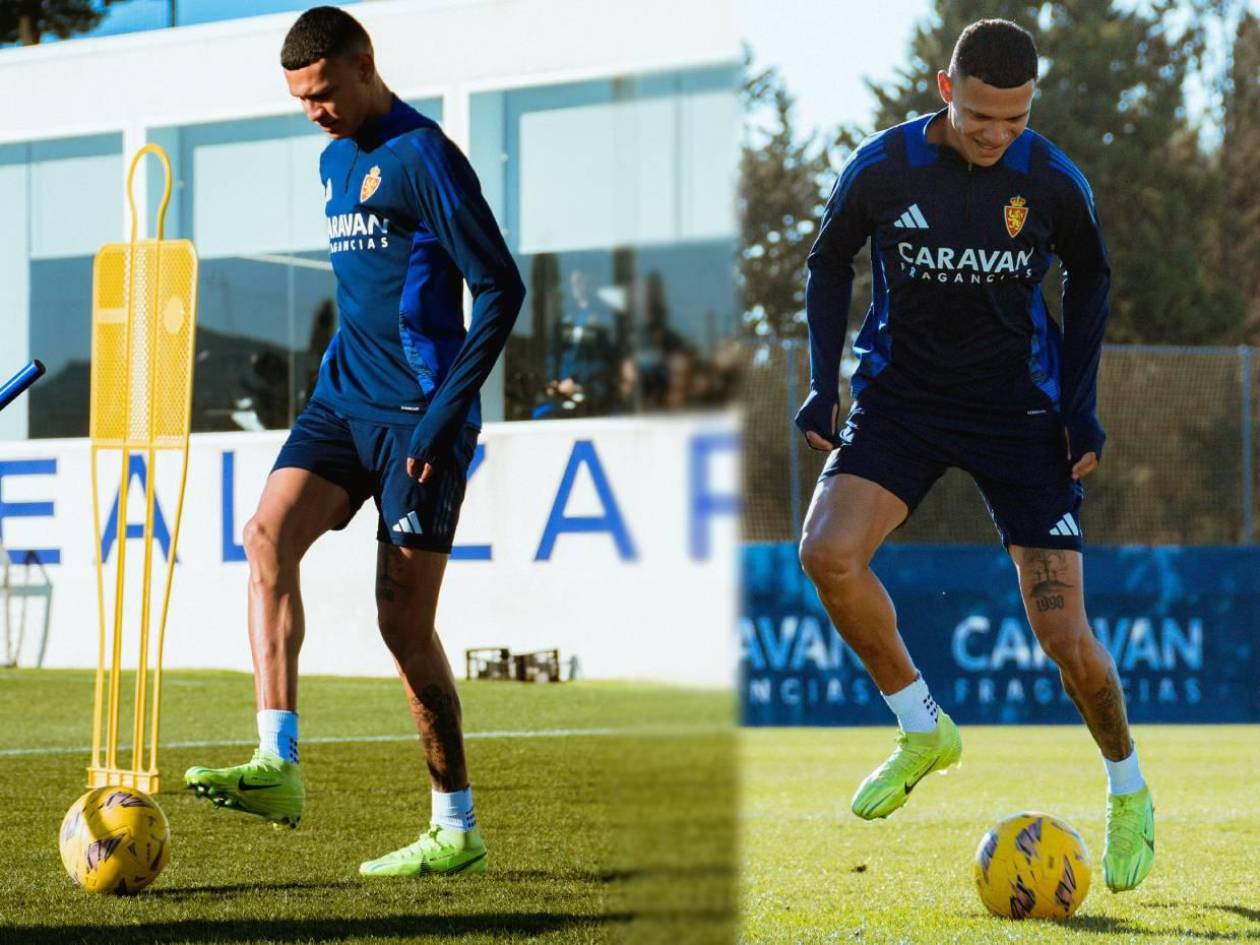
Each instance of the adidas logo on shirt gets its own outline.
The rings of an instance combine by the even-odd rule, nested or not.
[[[402,518],[393,526],[392,531],[401,533],[412,534],[422,534],[422,530],[420,521],[415,511],[410,511],[407,515]]]
[[[912,204],[898,219],[893,225],[898,228],[915,229],[926,229],[930,227],[916,204]]]
[[[1071,536],[1080,536],[1081,532],[1073,516],[1069,513],[1062,517],[1050,531],[1051,535],[1064,537]]]

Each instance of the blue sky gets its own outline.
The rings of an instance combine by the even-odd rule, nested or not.
[[[315,5],[314,0],[175,0],[179,25],[190,25],[219,20],[289,11],[299,11]],[[108,7],[108,19],[92,35],[109,35],[164,27],[169,24],[170,0],[128,0]],[[338,0],[336,5],[347,6],[358,0]]]

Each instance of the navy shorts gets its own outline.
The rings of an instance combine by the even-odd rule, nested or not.
[[[378,512],[378,540],[405,547],[443,553],[450,553],[479,431],[467,424],[455,444],[453,463],[435,470],[436,476],[423,486],[406,475],[408,448],[416,423],[388,424],[342,417],[321,401],[311,401],[296,421],[272,469],[293,468],[306,469],[343,488],[349,494],[350,514],[336,529],[344,528],[367,498],[374,498]]]
[[[842,445],[830,455],[821,478],[844,473],[871,480],[899,497],[912,512],[947,468],[957,467],[971,475],[979,488],[1004,546],[1081,550],[1084,542],[1078,514],[1085,494],[1082,483],[1072,479],[1062,421],[1054,410],[981,419],[972,413],[914,409],[895,402],[868,387],[854,403],[839,437]]]

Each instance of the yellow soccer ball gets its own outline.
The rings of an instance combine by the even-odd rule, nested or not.
[[[80,797],[68,811],[62,823],[59,838],[61,858],[68,873],[80,887],[95,893],[124,895],[139,892],[155,880],[170,859],[170,828],[165,814],[149,795],[129,787],[105,787],[91,790]]]
[[[973,874],[981,900],[993,915],[1015,919],[1036,918],[1067,918],[1074,914],[1088,895],[1092,870],[1088,849],[1077,831],[1065,822],[1040,812],[1025,812],[1004,819],[985,834],[978,848],[973,866]]]

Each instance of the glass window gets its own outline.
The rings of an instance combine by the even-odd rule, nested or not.
[[[488,420],[610,415],[714,405],[725,401],[735,361],[727,346],[738,326],[733,267],[736,239],[734,191],[738,155],[735,71],[721,68],[476,94],[471,99],[471,158],[529,289],[525,309],[509,342],[499,380],[501,392],[491,383],[484,398]]]
[[[41,359],[49,372],[44,380],[0,414],[0,438],[86,436],[89,387],[92,258],[101,244],[118,240],[123,233],[122,138],[118,133],[85,137],[0,146],[0,205],[17,225],[0,228],[0,283],[6,288],[0,310],[0,351],[7,353],[0,371],[6,377],[30,356]]]

